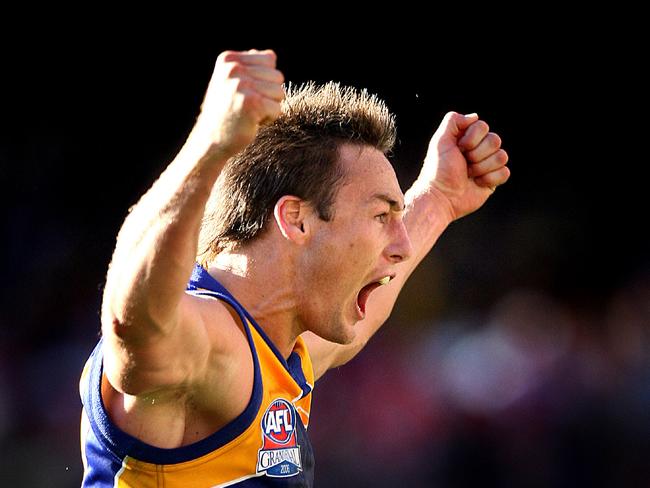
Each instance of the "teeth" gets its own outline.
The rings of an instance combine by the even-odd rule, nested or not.
[[[381,285],[386,285],[390,280],[391,279],[390,276],[387,276],[378,281],[378,283]]]

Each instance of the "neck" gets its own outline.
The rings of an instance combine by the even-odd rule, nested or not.
[[[263,246],[252,244],[236,251],[225,251],[219,254],[209,266],[208,272],[227,288],[255,319],[286,360],[294,347],[297,337],[302,331],[297,318],[297,296],[295,290],[295,279],[291,272],[292,268],[285,253],[275,252],[273,246]]]

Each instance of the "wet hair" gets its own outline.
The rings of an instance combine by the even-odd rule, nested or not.
[[[288,87],[280,116],[271,124],[261,127],[254,141],[241,152],[229,160],[216,182],[204,214],[199,237],[198,260],[204,265],[210,261],[223,249],[231,249],[259,237],[272,214],[275,204],[283,195],[294,195],[310,203],[322,220],[329,221],[333,215],[333,204],[338,189],[345,175],[338,161],[340,145],[347,143],[373,147],[385,154],[392,150],[396,135],[394,115],[390,113],[384,102],[365,91],[331,82],[322,85],[311,83]]]

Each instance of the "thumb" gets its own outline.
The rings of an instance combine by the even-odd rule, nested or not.
[[[440,139],[445,136],[450,136],[456,138],[460,135],[473,123],[477,121],[479,117],[476,113],[472,113],[463,115],[456,112],[451,111],[446,114],[441,123],[438,130]]]
[[[451,111],[446,114],[432,138],[430,142],[430,148],[433,147],[439,152],[444,152],[458,146],[458,141],[465,131],[470,125],[478,120],[479,116],[475,113],[465,115]]]

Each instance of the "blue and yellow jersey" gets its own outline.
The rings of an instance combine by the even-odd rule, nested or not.
[[[101,399],[101,382],[103,374],[102,340],[98,343],[85,366],[80,383],[83,406],[81,425],[81,447],[84,466],[83,487],[131,487],[142,488],[165,487],[304,487],[313,485],[313,453],[307,434],[314,378],[311,361],[303,340],[299,337],[292,353],[286,361],[249,313],[213,278],[201,267],[196,265],[188,287],[187,293],[211,296],[230,304],[237,312],[244,326],[254,363],[254,385],[249,404],[240,415],[218,431],[199,442],[173,449],[158,448],[145,443],[119,429],[110,419]]]

